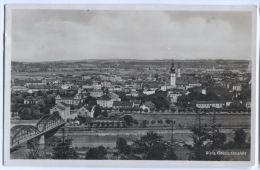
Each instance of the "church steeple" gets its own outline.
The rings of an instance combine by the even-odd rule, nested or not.
[[[180,68],[180,63],[178,63],[178,64],[177,77],[181,77]]]
[[[172,60],[172,65],[170,69],[170,73],[175,73],[175,69],[173,59]]]
[[[170,69],[170,82],[171,86],[176,87],[176,73],[173,60],[172,61],[172,65]]]

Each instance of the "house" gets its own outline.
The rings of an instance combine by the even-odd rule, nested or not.
[[[245,107],[248,109],[251,108],[251,102],[250,101],[246,101],[245,103]]]
[[[121,101],[121,99],[118,94],[111,92],[108,94],[109,97],[115,101]]]
[[[140,94],[136,91],[131,91],[126,94],[124,95],[129,96],[138,97],[139,95]]]
[[[40,85],[38,86],[42,85],[46,85],[46,82],[45,82],[41,80],[33,80],[29,79],[31,80],[26,80],[26,82],[24,86],[27,87],[33,85],[37,85],[35,86]]]
[[[154,91],[158,89],[159,85],[158,84],[150,83],[152,84],[148,84],[144,85],[144,90],[149,91]]]
[[[166,91],[174,88],[173,86],[169,85],[162,85],[160,90],[162,91]]]
[[[82,84],[82,89],[94,89],[94,87],[90,84],[84,84],[83,86]]]
[[[74,93],[74,94],[78,92],[79,88],[78,87],[73,85],[74,86],[70,86],[67,88],[62,90],[66,93]]]
[[[123,91],[123,87],[120,85],[115,85],[113,89],[115,91]]]
[[[212,108],[210,107],[215,108],[222,108],[226,106],[226,102],[224,101],[197,101],[196,103],[196,107],[201,109],[208,108]]]
[[[115,100],[111,99],[108,95],[104,95],[98,98],[97,99],[97,104],[102,107],[106,107],[109,108],[113,107],[113,101]]]
[[[183,77],[177,77],[176,80],[176,86],[178,89],[182,89],[185,90],[189,88],[189,83],[187,78]]]
[[[144,91],[142,92],[146,95],[150,95],[155,94],[155,91],[153,90],[149,90],[151,91]]]
[[[152,111],[150,110],[155,108],[155,104],[150,101],[146,101],[139,107],[142,108],[144,110],[146,110],[147,108],[148,112],[150,112]]]
[[[87,117],[94,117],[93,112],[89,111],[89,108],[86,106],[82,106],[82,107],[78,109],[77,114],[78,116]]]
[[[49,91],[56,91],[60,90],[60,87],[59,86],[49,85],[29,85],[27,92],[29,93],[33,93],[39,91],[46,91],[44,92]]]
[[[119,76],[114,75],[110,77],[109,80],[109,81],[114,82],[122,82],[123,81],[121,77]]]
[[[113,104],[113,108],[117,109],[122,108],[129,108],[134,107],[134,103],[133,102],[125,101],[114,101]]]
[[[69,88],[75,84],[66,83],[62,85],[61,84],[61,89],[64,90],[65,90]]]
[[[47,84],[53,84],[54,81],[56,81],[56,78],[52,77],[47,77],[45,78],[41,81]]]
[[[101,90],[95,90],[90,92],[90,96],[97,98],[103,96],[103,91]]]
[[[66,104],[68,103],[61,102],[60,103],[56,103],[58,104],[56,105],[50,109],[50,114],[52,115],[56,112],[58,112],[61,117],[62,117],[66,122],[68,118],[69,119],[71,115],[70,109],[70,105]],[[74,114],[73,117],[75,117]]]
[[[55,98],[55,102],[56,104],[62,102],[63,102],[70,105],[70,104],[77,105],[83,102],[83,100],[81,96],[82,95],[76,94],[75,97],[62,97],[59,95],[58,94]]]
[[[111,82],[107,81],[105,81],[101,83],[102,88],[103,87],[106,87],[107,88],[112,86]]]
[[[31,96],[27,96],[24,100],[24,104],[32,104],[33,105],[38,104],[39,101],[43,100],[43,97],[41,96],[37,96],[35,97]]]
[[[168,91],[167,93],[167,97],[170,99],[171,103],[177,103],[177,98],[180,96],[182,96],[183,92],[184,91],[176,89],[172,91]]]
[[[27,88],[23,86],[12,86],[12,91],[15,92],[26,92],[27,90]]]
[[[111,127],[109,128],[114,127],[123,127],[125,126],[125,122],[123,120],[114,118],[87,118],[86,123],[87,126],[90,127],[98,127],[96,128],[101,127]]]
[[[81,78],[83,78],[83,80],[90,80],[91,78],[91,76],[85,75]]]
[[[60,80],[56,80],[51,83],[54,85],[60,85],[61,83],[61,81]]]
[[[187,88],[186,86],[186,90],[188,88],[198,87],[202,85],[198,80],[199,79],[193,78],[189,79],[188,82],[189,84]]]
[[[237,83],[235,84],[233,84],[232,89],[233,91],[237,91],[238,92],[242,91],[242,85]]]
[[[140,107],[141,103],[141,100],[132,100],[129,102],[133,102],[134,103],[134,107]]]
[[[102,89],[102,85],[100,84],[93,84],[93,88],[96,90],[101,90]]]

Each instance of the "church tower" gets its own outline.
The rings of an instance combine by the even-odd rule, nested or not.
[[[172,65],[170,69],[170,82],[171,86],[176,87],[176,73],[173,61],[172,59]]]
[[[180,68],[180,63],[178,63],[178,69],[177,76],[178,78],[181,77]]]

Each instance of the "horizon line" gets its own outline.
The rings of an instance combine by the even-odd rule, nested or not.
[[[66,62],[70,61],[74,62],[81,61],[95,60],[99,61],[106,60],[128,60],[145,61],[152,61],[169,60],[173,60],[171,59],[131,59],[127,58],[125,59],[86,59],[70,60],[55,60],[51,61],[53,60],[41,61],[17,61],[11,60],[11,62],[28,63],[32,63],[49,62]],[[175,59],[172,61],[178,61],[193,60],[193,61],[200,60],[227,60],[244,61],[249,61],[252,59],[224,59],[218,58],[220,59]]]

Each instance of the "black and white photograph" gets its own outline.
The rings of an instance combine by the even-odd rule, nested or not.
[[[219,166],[234,162],[249,165],[254,162],[255,99],[256,7],[252,6],[195,6],[111,5],[6,5],[5,44],[5,87],[4,158],[6,164],[14,165],[26,163],[31,164],[40,160],[64,160],[65,164],[77,160],[86,163],[97,160],[124,162],[162,161],[173,164],[184,160],[194,165],[198,162],[211,161]]]

